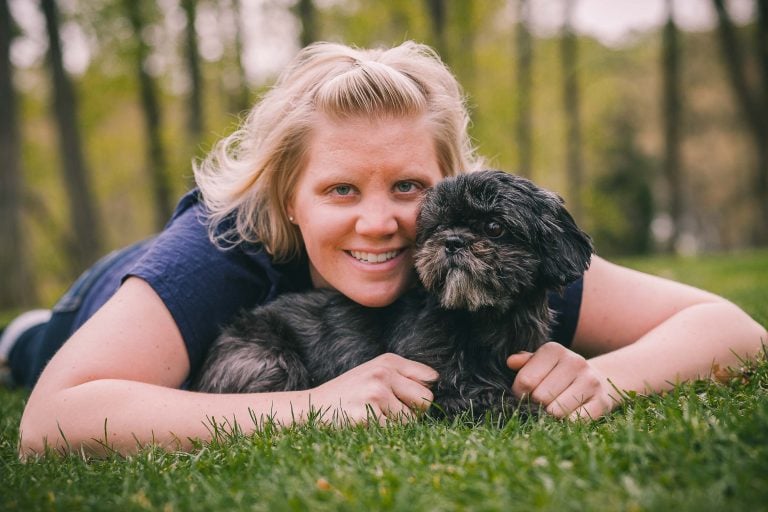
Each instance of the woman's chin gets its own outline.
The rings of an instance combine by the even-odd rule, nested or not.
[[[374,286],[366,286],[365,289],[339,289],[342,293],[355,302],[365,307],[376,308],[388,306],[397,300],[409,287],[409,283],[402,283],[402,284],[378,287]]]

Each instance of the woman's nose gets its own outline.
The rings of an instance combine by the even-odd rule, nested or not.
[[[362,203],[355,227],[358,234],[371,237],[379,237],[391,235],[397,232],[398,228],[398,212],[396,207],[387,201],[382,201],[379,200]]]

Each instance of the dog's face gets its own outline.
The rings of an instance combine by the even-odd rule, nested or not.
[[[415,257],[416,269],[425,288],[439,297],[443,308],[475,311],[485,308],[507,310],[525,297],[530,290],[560,288],[578,278],[589,266],[592,250],[591,239],[578,228],[559,196],[536,186],[529,180],[499,171],[482,171],[444,180],[425,195],[417,222],[417,247]]]

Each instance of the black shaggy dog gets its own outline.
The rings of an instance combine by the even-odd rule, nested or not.
[[[547,304],[547,290],[560,289],[581,276],[590,263],[592,247],[590,238],[578,228],[559,197],[525,179],[499,171],[482,171],[444,180],[426,194],[418,217],[415,264],[421,283],[388,307],[367,309],[335,291],[319,290],[282,296],[269,304],[244,313],[216,340],[193,387],[206,392],[259,392],[308,389],[323,383],[383,353],[391,352],[434,368],[440,375],[431,387],[438,410],[449,417],[470,409],[477,416],[515,406],[510,388],[516,373],[506,367],[506,357],[522,350],[533,351],[546,341],[552,316]]]

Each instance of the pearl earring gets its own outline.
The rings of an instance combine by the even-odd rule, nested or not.
[[[289,220],[290,222],[294,222],[294,218],[293,216],[289,216]]]

